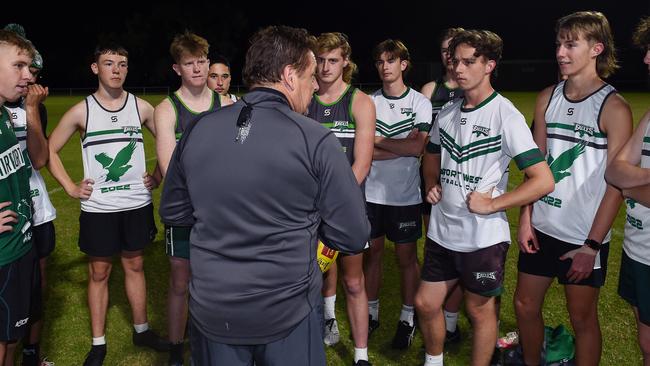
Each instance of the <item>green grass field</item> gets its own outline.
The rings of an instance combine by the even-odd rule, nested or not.
[[[51,199],[57,210],[56,229],[58,246],[50,259],[48,270],[48,289],[45,306],[45,326],[42,343],[42,353],[57,364],[64,366],[81,364],[90,346],[90,326],[86,300],[87,261],[77,247],[79,202],[67,196],[44,168],[43,173],[49,190]],[[635,324],[631,309],[616,294],[623,232],[624,212],[622,207],[614,226],[607,281],[601,292],[600,303],[600,316],[604,342],[602,365],[640,365],[640,353],[636,340]],[[374,333],[369,345],[370,360],[375,365],[420,365],[423,358],[422,341],[419,334],[408,352],[398,352],[390,349],[390,341],[395,329],[401,304],[395,258],[392,249],[392,244],[388,243],[384,262],[385,274],[380,299],[380,315],[381,327]],[[123,274],[117,257],[110,282],[110,296],[106,332],[108,351],[105,365],[166,365],[167,355],[133,347],[131,340],[132,328],[130,310],[123,287]],[[166,334],[166,300],[169,266],[164,250],[164,245],[160,222],[157,217],[159,232],[155,242],[147,248],[145,264],[148,286],[149,324],[162,334]],[[349,327],[346,319],[344,294],[340,289],[337,304],[337,315],[341,332],[341,342],[327,351],[328,365],[348,365],[352,363],[353,346],[349,338]],[[507,270],[501,315],[501,333],[514,330],[516,325],[512,301],[516,278],[517,245],[512,245],[508,257]],[[543,310],[547,325],[563,324],[570,326],[566,311],[561,287],[552,285]],[[459,346],[445,350],[445,365],[465,365],[469,363],[470,347],[469,326],[465,316],[461,316],[460,324],[465,336]],[[76,135],[61,152],[63,162],[72,178],[79,182],[83,176],[79,142]],[[57,97],[49,97],[46,102],[49,114],[48,132],[52,130],[65,111],[84,97]],[[531,121],[536,93],[503,93]],[[650,95],[646,93],[623,93],[633,109],[635,123],[650,105]],[[153,139],[147,133],[145,146],[150,170],[155,166],[155,149]],[[517,224],[518,210],[514,209],[508,212],[514,237]],[[511,186],[518,184],[523,178],[514,165],[511,170]],[[164,96],[145,96],[155,106]],[[159,188],[154,195],[156,208],[160,197]],[[418,243],[421,257],[423,239]]]

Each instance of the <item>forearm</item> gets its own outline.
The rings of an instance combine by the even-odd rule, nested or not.
[[[355,177],[359,185],[360,184],[366,179],[366,178],[369,172],[371,164],[371,161],[364,162],[360,162],[356,159],[352,166],[352,170]]]
[[[650,183],[645,185],[641,186],[623,190],[622,193],[624,197],[630,198],[643,205],[650,208]]]
[[[601,243],[609,231],[616,217],[623,198],[622,194],[616,189],[610,186],[608,186],[597,211],[590,231],[587,237]]]
[[[66,192],[68,194],[72,196],[71,192],[73,192],[76,187],[75,183],[73,181],[68,174],[64,167],[58,154],[54,152],[50,151],[50,158],[47,165],[48,169],[52,175],[59,183]]]
[[[374,150],[373,151],[373,160],[387,160],[399,158],[401,156],[394,153],[375,146]]]
[[[380,148],[387,151],[391,152],[399,156],[411,156],[418,157],[422,155],[423,151],[424,144],[423,139],[417,138],[412,138],[396,139],[380,137],[375,137],[375,148]]]
[[[633,165],[628,162],[620,160],[615,160],[608,166],[605,177],[608,183],[621,189],[628,189],[649,184],[650,184],[650,169],[643,168]]]
[[[425,189],[428,191],[432,187],[438,184],[440,171],[440,154],[434,154],[426,152],[423,158],[422,165],[422,171],[425,184]]]
[[[543,176],[539,176],[525,180],[518,187],[511,191],[506,192],[493,200],[494,211],[502,211],[514,207],[528,205],[545,195],[553,191],[554,186]]]
[[[46,165],[49,158],[48,142],[42,130],[40,116],[38,106],[26,106],[27,134],[27,149],[33,167],[38,170],[39,169]]]

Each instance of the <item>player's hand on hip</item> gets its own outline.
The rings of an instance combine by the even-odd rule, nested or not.
[[[143,182],[146,188],[150,191],[154,190],[155,189],[159,186],[159,182],[151,175],[147,172],[144,172],[142,178],[143,176]]]
[[[92,193],[93,189],[92,185],[95,183],[93,179],[88,178],[80,182],[70,194],[74,198],[85,200],[89,199]]]
[[[436,185],[429,189],[426,196],[426,201],[433,205],[434,205],[438,203],[442,197],[442,190],[440,185],[436,183]]]
[[[13,224],[16,224],[18,222],[17,215],[14,211],[10,210],[2,210],[6,207],[11,206],[12,202],[7,201],[0,203],[0,218],[0,233],[9,232],[13,231]]]
[[[495,188],[491,188],[489,191],[485,192],[471,191],[467,196],[467,205],[470,212],[478,214],[491,214],[496,211],[493,206],[493,202],[492,193]]]
[[[535,253],[539,251],[540,247],[537,237],[534,231],[534,229],[530,223],[524,224],[520,223],[517,236],[518,245],[519,244],[520,251],[526,253]]]
[[[577,249],[572,250],[566,253],[558,259],[563,260],[572,259],[572,264],[566,276],[570,282],[579,282],[589,277],[592,273],[597,252],[585,245]]]

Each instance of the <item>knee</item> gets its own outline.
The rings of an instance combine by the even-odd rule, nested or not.
[[[365,291],[365,287],[363,275],[352,277],[345,277],[344,282],[345,288],[349,296],[359,296]]]
[[[93,269],[91,272],[90,276],[90,280],[93,282],[107,282],[110,274],[110,268],[106,268],[108,269]]]
[[[570,317],[572,325],[576,333],[591,332],[595,328],[599,328],[597,314],[597,309],[589,309],[581,309],[581,311],[570,311]]]
[[[183,276],[172,276],[170,279],[170,290],[174,296],[184,296],[187,294],[188,290],[188,279]]]
[[[514,305],[517,317],[524,318],[530,318],[537,317],[540,313],[540,309],[537,308],[536,302],[532,299],[528,297],[522,296],[518,294],[515,294],[514,301]]]
[[[144,267],[142,257],[138,257],[140,258],[134,258],[127,261],[123,262],[123,266],[125,273],[141,273],[144,271]]]
[[[415,295],[414,304],[417,313],[419,317],[426,318],[430,318],[434,317],[438,314],[442,314],[442,304],[436,301],[432,301],[426,296],[424,296],[419,292]]]
[[[494,307],[486,305],[480,306],[473,306],[468,304],[466,307],[466,311],[471,320],[476,324],[480,324],[493,319],[496,321],[496,312]]]

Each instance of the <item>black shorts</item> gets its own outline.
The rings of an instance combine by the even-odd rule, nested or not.
[[[637,308],[638,312],[639,321],[647,326],[650,326],[650,291],[648,291],[648,279],[650,279],[650,266],[643,264],[632,259],[623,251],[622,255],[618,289],[618,294],[632,306]]]
[[[132,210],[110,213],[94,213],[81,211],[80,218],[79,248],[85,254],[96,257],[108,257],[118,254],[123,251],[140,251],[155,238],[157,232],[153,215],[153,204],[149,204],[144,207]]]
[[[367,210],[369,221],[371,225],[371,240],[385,235],[388,239],[396,244],[409,243],[415,242],[422,237],[422,222],[420,204],[405,206],[395,206],[378,204],[367,202]]]
[[[0,267],[0,341],[6,341],[19,340],[25,335],[28,325],[40,318],[41,306],[40,271],[36,251],[32,248],[27,254],[12,262]]]
[[[500,243],[471,252],[461,252],[450,250],[427,238],[425,244],[424,261],[421,271],[421,280],[428,282],[440,282],[458,279],[461,285],[468,291],[487,297],[499,296],[503,291],[503,282],[505,271],[505,263],[509,244],[505,242]]]
[[[33,245],[35,248],[39,259],[47,257],[52,253],[55,247],[55,228],[53,222],[49,221],[41,224],[32,228],[33,238]]]
[[[559,284],[568,285],[583,285],[598,288],[604,286],[607,270],[607,265],[609,249],[609,243],[602,244],[599,252],[601,268],[593,270],[589,277],[579,282],[569,282],[566,275],[570,268],[572,263],[570,259],[560,261],[559,257],[572,250],[580,248],[580,246],[559,240],[536,230],[535,231],[540,247],[538,253],[525,253],[520,251],[518,263],[518,271],[523,273],[552,278],[557,276]]]

